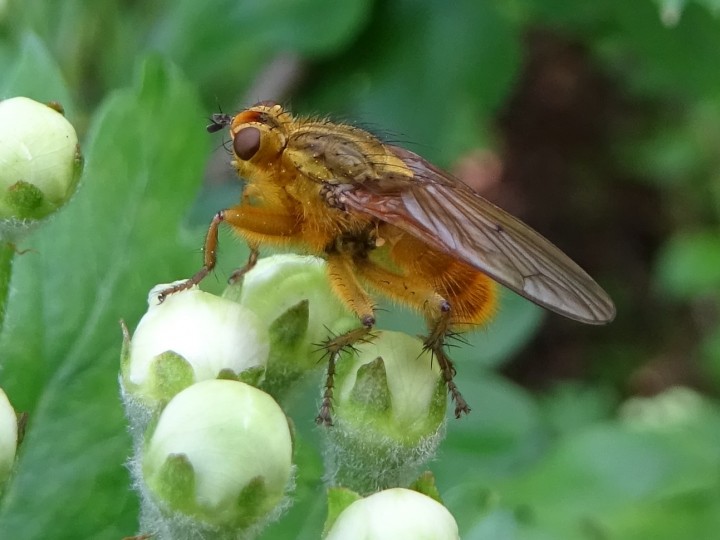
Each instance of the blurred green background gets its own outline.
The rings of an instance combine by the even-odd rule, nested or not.
[[[566,0],[453,1],[411,0],[210,0],[203,2],[111,0],[0,0],[0,98],[18,95],[61,102],[80,135],[86,166],[80,191],[70,204],[22,242],[14,266],[0,348],[0,382],[13,404],[30,418],[15,474],[0,500],[0,539],[116,539],[136,533],[138,506],[124,465],[130,450],[117,388],[121,317],[133,328],[146,307],[146,294],[154,284],[185,277],[198,268],[205,226],[216,209],[233,204],[240,193],[220,137],[205,134],[206,117],[220,109],[230,113],[264,98],[287,102],[295,111],[351,120],[404,145],[457,174],[483,194],[539,229],[591,273],[617,301],[618,319],[608,327],[586,327],[547,313],[508,293],[497,321],[469,338],[473,344],[457,349],[458,383],[474,410],[469,417],[448,423],[448,435],[432,468],[446,504],[458,520],[463,539],[712,539],[720,537],[720,324],[720,0],[610,0],[589,3]],[[318,399],[317,381],[311,381],[284,404],[299,427],[296,505],[263,538],[318,538],[325,514],[318,435],[313,423]],[[207,282],[215,291],[246,254],[240,242],[223,235],[222,268]],[[422,332],[420,321],[394,308],[381,314],[380,326]]]

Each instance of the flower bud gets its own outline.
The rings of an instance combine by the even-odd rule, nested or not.
[[[267,375],[269,391],[273,394],[276,388],[283,386],[301,374],[318,367],[317,344],[323,342],[330,333],[340,333],[357,326],[357,319],[344,306],[330,288],[324,261],[320,258],[287,254],[262,258],[244,278],[240,295],[240,303],[254,312],[269,325],[271,340],[271,349]]]
[[[6,395],[2,389],[0,389],[0,489],[8,478],[14,463],[18,439],[18,429],[17,416]]]
[[[669,432],[680,430],[702,417],[707,407],[701,395],[692,389],[683,387],[673,387],[653,397],[633,397],[621,406],[620,417],[624,424],[639,431]]]
[[[447,403],[446,390],[437,365],[420,340],[399,332],[377,331],[369,341],[355,345],[356,352],[343,355],[336,367],[333,408],[334,427],[325,431],[328,443],[327,466],[334,483],[365,493],[391,486],[405,485],[417,475],[418,468],[431,458],[444,434],[444,422]]]
[[[332,525],[324,540],[359,540],[371,538],[377,540],[457,540],[459,535],[456,521],[447,509],[436,500],[412,490],[400,488],[394,488],[382,491],[351,503],[337,518]]]
[[[160,538],[197,538],[189,534],[193,528],[198,531],[246,531],[275,516],[291,482],[292,472],[292,440],[287,419],[277,403],[267,394],[242,382],[227,380],[209,380],[192,385],[175,396],[163,410],[145,445],[141,469],[146,501],[154,503],[155,512],[146,510],[146,522],[142,524],[143,530],[166,530],[170,533]]]
[[[149,309],[140,321],[129,345],[122,363],[122,380],[125,390],[148,405],[165,403],[179,391],[195,382],[220,377],[243,377],[249,374],[250,379],[257,379],[257,370],[263,369],[269,350],[269,339],[266,327],[252,312],[234,302],[202,291],[196,287],[169,295],[162,303],[158,302],[158,292],[173,284],[154,287],[148,298]]]
[[[73,127],[57,109],[24,97],[16,97],[0,101],[0,220],[5,233],[9,234],[25,220],[37,220],[47,216],[68,201],[76,187],[82,163],[79,152],[77,135]]]

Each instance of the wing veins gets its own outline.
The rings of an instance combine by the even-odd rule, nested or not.
[[[333,172],[338,178],[319,178],[302,171],[310,180],[318,182],[350,184],[354,187],[341,195],[347,209],[370,215],[382,221],[392,224],[423,241],[430,247],[458,258],[535,303],[573,319],[595,324],[609,322],[614,316],[614,307],[611,300],[590,276],[560,250],[541,235],[503,210],[476,194],[468,186],[407,150],[390,145],[385,146],[405,163],[412,175],[387,172],[379,177],[360,181],[334,168]]]

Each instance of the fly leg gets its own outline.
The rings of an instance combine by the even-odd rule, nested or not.
[[[256,265],[259,257],[259,250],[257,244],[249,244],[250,252],[248,260],[244,266],[233,271],[228,280],[229,283],[235,283],[239,280]]]
[[[202,268],[190,278],[165,289],[158,294],[158,300],[161,304],[168,296],[177,292],[185,290],[197,285],[211,272],[215,266],[217,261],[218,231],[219,226],[225,219],[226,210],[221,210],[215,214],[208,229],[203,250],[204,259]]]
[[[332,405],[334,390],[334,384],[335,366],[343,350],[353,347],[354,344],[363,341],[370,333],[374,323],[374,319],[363,321],[363,326],[349,331],[333,338],[328,339],[323,345],[327,352],[328,356],[328,365],[325,386],[319,412],[316,418],[316,423],[321,425],[330,426],[333,424],[332,419]]]
[[[433,357],[437,359],[441,372],[451,398],[455,404],[455,409],[454,413],[456,418],[460,418],[464,414],[468,414],[471,410],[454,382],[454,377],[456,374],[456,370],[452,362],[445,352],[445,341],[450,329],[451,315],[451,306],[449,302],[443,299],[440,305],[440,315],[431,326],[429,334],[424,341],[424,348],[430,351]]]
[[[161,303],[170,295],[190,288],[200,283],[214,268],[217,262],[218,240],[218,231],[221,223],[226,223],[247,240],[251,250],[247,264],[233,273],[230,278],[231,282],[240,278],[256,264],[258,257],[258,246],[262,239],[268,243],[283,243],[297,235],[297,218],[292,214],[276,209],[269,210],[240,204],[217,212],[210,223],[206,236],[203,251],[203,267],[190,278],[165,289],[158,294],[158,299]]]
[[[424,340],[424,348],[429,351],[437,361],[444,381],[451,397],[455,404],[455,416],[459,418],[462,414],[466,414],[471,410],[454,382],[455,369],[452,362],[445,351],[446,338],[451,331],[451,327],[454,321],[451,309],[451,303],[426,281],[418,276],[397,274],[375,265],[358,265],[358,272],[371,285],[391,297],[417,307],[424,315],[429,324],[429,334]]]
[[[361,322],[362,326],[328,339],[323,345],[328,355],[328,366],[325,387],[319,413],[316,419],[316,423],[328,426],[332,425],[332,406],[334,387],[335,366],[343,350],[352,349],[353,345],[368,338],[375,323],[374,306],[371,298],[363,288],[356,276],[356,267],[350,254],[335,253],[327,256],[327,267],[331,285],[337,295],[358,317]]]

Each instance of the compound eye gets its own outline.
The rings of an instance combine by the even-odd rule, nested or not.
[[[261,133],[259,129],[254,127],[245,127],[235,134],[233,141],[233,148],[236,155],[241,159],[245,161],[249,160],[256,154],[259,149],[261,140]]]

